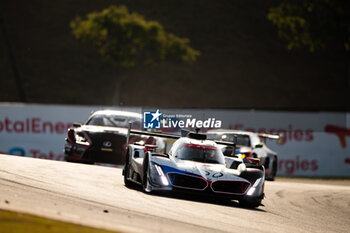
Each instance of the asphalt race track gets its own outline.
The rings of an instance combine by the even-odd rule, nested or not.
[[[266,198],[264,205],[256,209],[248,209],[240,208],[236,202],[222,202],[218,200],[209,200],[196,197],[148,195],[136,189],[129,189],[124,186],[120,168],[107,167],[69,163],[4,155],[0,155],[0,209],[14,210],[85,225],[120,231],[135,232],[282,232],[349,232],[350,226],[350,182],[341,183],[337,182],[298,182],[282,179],[272,182],[266,182],[265,188]]]

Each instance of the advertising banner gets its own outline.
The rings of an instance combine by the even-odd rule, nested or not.
[[[289,176],[330,177],[350,177],[350,113],[310,112],[293,112],[233,110],[218,110],[208,109],[204,110],[196,109],[161,109],[162,117],[168,119],[161,125],[162,131],[169,131],[180,130],[179,124],[182,124],[193,129],[200,123],[199,127],[204,126],[203,130],[219,128],[248,131],[252,132],[261,133],[278,134],[282,136],[280,140],[267,140],[266,143],[269,148],[278,153],[278,175]],[[147,109],[147,112],[156,111],[153,109]]]
[[[211,128],[220,128],[251,131],[261,133],[269,133],[283,135],[280,141],[267,140],[266,145],[278,154],[278,175],[289,176],[332,177],[350,177],[350,113],[308,112],[285,112],[267,111],[196,109],[146,109],[134,107],[81,106],[28,104],[5,104],[0,104],[0,153],[56,160],[63,160],[64,139],[68,128],[75,122],[85,123],[91,112],[102,109],[112,109],[130,111],[140,113],[146,116],[144,126],[157,127],[164,132],[177,132],[182,128],[193,129],[198,127],[205,131]],[[166,121],[152,125],[153,116],[160,117],[157,119],[166,119]]]

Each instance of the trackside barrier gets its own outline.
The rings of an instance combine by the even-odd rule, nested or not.
[[[222,128],[252,131],[262,133],[278,133],[284,136],[280,141],[266,141],[269,147],[278,153],[279,163],[279,170],[278,175],[289,176],[334,177],[350,177],[350,113],[308,112],[289,112],[237,110],[197,109],[159,109],[163,115],[171,116],[174,120],[178,119],[193,118],[205,120],[209,118],[222,121]],[[158,109],[145,109],[137,107],[82,106],[3,103],[0,107],[0,153],[55,160],[63,160],[63,147],[67,129],[74,122],[85,122],[92,111],[103,109],[112,109],[130,111],[141,113],[145,111],[154,111]],[[175,131],[168,128],[167,131]]]

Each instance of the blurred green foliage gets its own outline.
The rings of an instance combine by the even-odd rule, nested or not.
[[[143,16],[136,13],[129,13],[128,9],[124,6],[115,6],[113,5],[99,12],[95,12],[88,14],[85,20],[78,17],[70,23],[71,28],[74,35],[79,41],[91,43],[98,48],[100,54],[108,61],[116,65],[124,67],[133,67],[139,64],[145,65],[154,64],[167,60],[177,62],[182,62],[186,63],[195,61],[200,54],[200,52],[194,49],[189,46],[189,39],[185,38],[181,38],[165,31],[161,24],[155,21],[146,21]]]
[[[346,50],[344,51],[350,52],[350,0],[286,0],[276,7],[270,8],[267,17],[278,29],[279,36],[287,41],[287,47],[289,50],[305,46],[312,52],[325,48]]]

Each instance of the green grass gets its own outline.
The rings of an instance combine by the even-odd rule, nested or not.
[[[102,230],[64,222],[47,219],[26,214],[19,213],[2,210],[0,210],[0,232],[3,233],[62,233],[60,232],[69,233],[112,233],[112,231]]]

